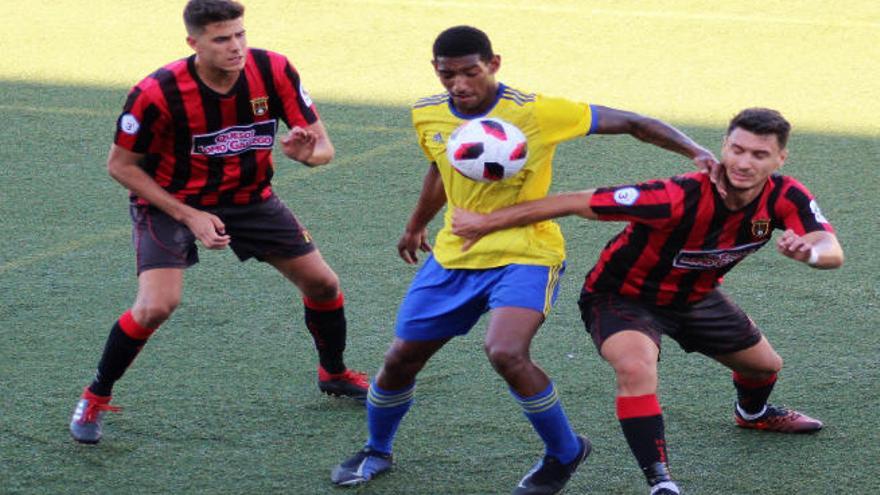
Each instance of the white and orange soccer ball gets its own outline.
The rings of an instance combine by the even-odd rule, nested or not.
[[[525,136],[520,129],[510,123],[498,118],[475,118],[464,123],[451,134],[447,144],[447,158],[454,169],[470,179],[481,182],[494,182],[512,177],[521,170],[527,160],[527,145]]]

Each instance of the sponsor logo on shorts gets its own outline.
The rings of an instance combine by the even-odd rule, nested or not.
[[[763,241],[747,244],[726,249],[693,251],[689,250],[681,250],[674,259],[673,265],[677,268],[703,270],[720,269],[730,266],[738,262],[747,256],[755,252],[769,241],[765,240]]]
[[[615,191],[613,197],[615,202],[621,205],[629,206],[634,204],[637,200],[640,194],[638,190],[634,187],[624,187]]]
[[[213,133],[193,136],[192,154],[215,156],[234,156],[253,149],[269,149],[273,148],[277,124],[275,119],[249,125],[229,127]]]

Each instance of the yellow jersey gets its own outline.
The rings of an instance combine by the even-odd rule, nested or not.
[[[447,201],[443,227],[437,236],[433,249],[435,259],[446,269],[484,269],[513,264],[527,264],[549,266],[559,265],[565,258],[565,244],[559,227],[553,220],[494,232],[482,238],[466,252],[460,251],[464,240],[451,232],[451,219],[454,206],[485,214],[517,203],[546,197],[552,178],[552,161],[557,145],[561,142],[589,134],[593,122],[590,104],[524,92],[499,84],[494,104],[486,113],[479,115],[462,115],[456,111],[447,92],[420,99],[412,106],[412,117],[419,143],[428,160],[437,164],[443,183]],[[526,137],[528,154],[525,166],[514,176],[501,181],[485,183],[472,180],[455,171],[447,159],[446,145],[452,132],[466,120],[486,117],[498,118],[517,126]]]

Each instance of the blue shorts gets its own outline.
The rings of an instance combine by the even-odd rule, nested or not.
[[[521,307],[531,309],[547,315],[557,298],[560,278],[564,272],[566,265],[548,266],[514,264],[488,269],[445,269],[436,262],[433,256],[429,257],[414,278],[398,312],[395,335],[402,340],[437,340],[465,334],[474,326],[482,314],[488,310],[503,307]]]

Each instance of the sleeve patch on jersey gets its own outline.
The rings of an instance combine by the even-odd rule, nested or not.
[[[120,118],[119,125],[120,130],[126,134],[131,135],[136,135],[139,129],[140,124],[136,117],[130,113],[126,113]]]
[[[634,187],[624,187],[615,191],[613,195],[613,198],[615,202],[621,205],[628,206],[633,205],[637,200],[640,194],[638,190]]]
[[[312,107],[313,103],[308,92],[302,84],[301,81],[299,87],[299,92],[302,99],[306,105],[308,107]]]
[[[821,211],[815,199],[812,199],[809,204],[810,209],[814,216],[817,222],[826,224],[830,223],[824,216]]]

